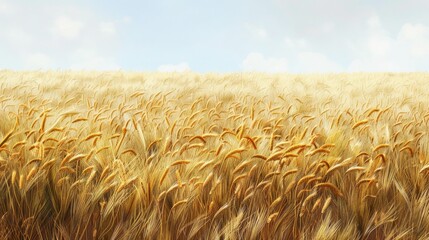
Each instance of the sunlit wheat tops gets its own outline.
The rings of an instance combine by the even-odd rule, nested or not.
[[[424,239],[429,238],[429,125],[427,74],[272,75],[258,74],[156,74],[81,72],[2,72],[0,93],[0,168],[1,186],[0,219],[2,239]]]

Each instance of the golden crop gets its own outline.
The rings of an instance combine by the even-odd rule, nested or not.
[[[4,239],[424,239],[429,238],[429,125],[428,73],[385,74],[358,73],[352,74],[275,75],[257,74],[192,74],[101,72],[20,72],[0,71],[0,236]]]

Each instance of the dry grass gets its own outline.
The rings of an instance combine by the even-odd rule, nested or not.
[[[80,72],[15,72],[1,71],[0,105],[0,235],[5,239],[429,239],[429,140],[427,82],[429,75],[420,73],[396,74],[281,75],[245,74],[156,74]]]

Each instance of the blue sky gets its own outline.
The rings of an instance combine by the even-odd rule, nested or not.
[[[237,72],[242,71],[285,72],[301,73],[314,72],[399,71],[429,71],[429,19],[427,15],[429,1],[423,0],[400,1],[396,0],[371,1],[367,0],[259,0],[224,0],[212,1],[170,0],[148,1],[65,1],[41,0],[25,1],[0,0],[0,69],[75,69],[153,71]]]

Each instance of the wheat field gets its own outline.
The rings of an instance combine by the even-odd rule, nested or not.
[[[221,74],[39,71],[35,72],[0,71],[0,180],[0,235],[2,239],[429,239],[429,100],[428,73],[292,74],[271,74],[249,73]]]

